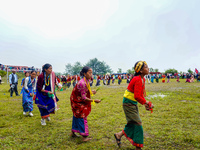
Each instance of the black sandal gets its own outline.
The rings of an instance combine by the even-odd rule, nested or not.
[[[117,135],[115,133],[114,136],[116,140],[117,144],[119,147],[120,148],[121,143],[121,139],[119,139],[115,136]],[[118,144],[118,142],[119,142],[119,143]]]

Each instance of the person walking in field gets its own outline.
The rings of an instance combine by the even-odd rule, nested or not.
[[[55,113],[56,109],[57,111],[58,109],[57,103],[59,100],[56,95],[55,90],[55,86],[59,86],[58,87],[60,90],[62,87],[62,85],[58,83],[55,73],[52,70],[52,66],[49,64],[45,64],[42,68],[42,72],[38,77],[38,79],[36,89],[36,94],[35,105],[36,103],[38,107],[41,115],[41,125],[46,125],[46,121],[44,120],[50,121],[50,113]]]
[[[119,132],[114,134],[117,144],[120,148],[121,143],[121,139],[123,135],[130,141],[133,146],[136,146],[136,150],[140,150],[143,146],[143,133],[142,122],[139,115],[139,112],[137,104],[139,103],[145,106],[146,110],[151,110],[152,112],[153,105],[151,102],[146,100],[145,98],[146,94],[145,89],[145,80],[144,75],[148,75],[149,71],[148,64],[144,61],[139,61],[135,64],[134,68],[136,73],[135,73],[134,77],[129,84],[126,91],[125,92],[123,100],[123,107],[127,122],[124,129],[123,130]]]
[[[159,83],[159,74],[155,75],[156,77],[156,82]]]
[[[11,89],[10,90],[10,97],[14,96],[13,95],[13,90],[15,92],[16,96],[19,96],[17,88],[18,82],[18,75],[17,77],[16,72],[13,68],[12,72],[13,73],[9,75],[9,81]]]
[[[170,76],[168,72],[167,77],[167,83],[171,82],[170,81]]]
[[[118,84],[120,85],[122,80],[121,75],[118,75]]]
[[[86,66],[84,67],[83,67],[80,73],[81,77],[82,75],[83,77],[76,85],[72,92],[70,97],[71,105],[72,110],[73,114],[72,126],[72,130],[70,134],[71,137],[76,137],[78,136],[74,133],[78,133],[83,137],[83,141],[86,142],[90,140],[92,139],[87,137],[90,135],[89,134],[89,130],[88,127],[87,118],[91,111],[91,102],[94,103],[99,103],[102,101],[98,100],[94,100],[90,97],[94,94],[96,94],[96,91],[94,90],[91,91],[90,84],[90,80],[92,76],[92,69]]]
[[[176,80],[179,84],[180,80],[180,77],[178,73],[176,74],[177,80]]]
[[[163,74],[162,77],[162,83],[165,83],[165,74]]]
[[[154,74],[152,74],[151,77],[151,83],[154,83]]]
[[[31,75],[30,73],[31,76],[26,77],[24,81],[24,85],[23,96],[22,104],[23,108],[23,115],[26,115],[27,112],[29,112],[29,116],[31,116],[32,118],[33,114],[32,115],[33,107],[33,100],[34,92],[36,89],[36,71],[31,71]]]

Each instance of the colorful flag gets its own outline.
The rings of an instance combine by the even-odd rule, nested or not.
[[[199,71],[195,68],[195,72],[198,74]]]

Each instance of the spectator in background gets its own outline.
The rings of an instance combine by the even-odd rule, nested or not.
[[[171,82],[170,81],[170,76],[168,72],[167,77],[167,83]]]
[[[17,97],[18,96],[19,96],[17,88],[18,82],[18,78],[16,74],[15,75],[16,72],[13,68],[12,72],[13,73],[9,75],[9,80],[11,89],[10,90],[10,97],[12,97],[13,93],[14,90]]]

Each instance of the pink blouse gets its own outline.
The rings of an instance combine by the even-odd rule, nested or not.
[[[81,94],[81,98],[85,100],[86,98],[86,96],[88,89],[85,81],[84,78],[80,80],[77,84],[78,84],[77,87],[78,90]],[[89,81],[88,80],[88,82],[89,82]]]

